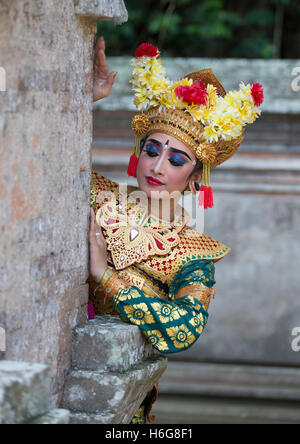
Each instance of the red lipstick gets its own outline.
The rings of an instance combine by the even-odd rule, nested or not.
[[[146,179],[149,185],[156,186],[158,186],[165,185],[159,181],[160,180],[154,178],[150,176],[146,177]]]

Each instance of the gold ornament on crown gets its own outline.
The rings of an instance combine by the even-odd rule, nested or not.
[[[150,127],[150,122],[148,118],[145,114],[138,114],[134,116],[131,123],[132,127],[132,128],[136,134],[140,135],[140,136],[147,133]]]

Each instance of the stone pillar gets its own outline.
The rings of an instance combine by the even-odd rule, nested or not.
[[[0,359],[46,363],[50,364],[52,403],[57,405],[60,401],[65,374],[71,365],[72,328],[86,320],[88,261],[89,200],[91,165],[90,152],[92,137],[92,88],[93,46],[97,19],[102,18],[122,22],[128,18],[123,0],[108,1],[80,0],[0,0],[0,65],[2,75],[0,97],[0,325],[6,334],[6,351],[1,352]],[[4,89],[3,72],[7,76]]]

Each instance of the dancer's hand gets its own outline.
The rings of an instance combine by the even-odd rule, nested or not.
[[[116,76],[117,72],[110,72],[107,63],[105,53],[105,41],[102,36],[98,38],[96,43],[94,59],[94,74],[93,97],[93,101],[95,102],[109,96],[112,87]]]
[[[102,232],[102,228],[97,224],[95,214],[93,209],[91,206],[90,211],[90,230],[89,234],[90,256],[90,274],[93,279],[97,282],[99,282],[103,275],[107,267],[107,244]],[[100,235],[96,236],[96,233],[100,233]]]

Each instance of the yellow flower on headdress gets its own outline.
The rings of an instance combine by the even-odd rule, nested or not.
[[[216,104],[217,99],[218,95],[217,92],[217,88],[210,84],[208,84],[207,87],[207,91],[209,98],[209,104],[207,108],[213,108]]]
[[[173,91],[174,90],[179,87],[182,86],[191,86],[193,85],[193,81],[192,79],[184,78],[174,82],[173,83],[171,87]]]
[[[131,81],[135,94],[134,102],[138,109],[145,112],[152,107],[175,109],[186,111],[197,122],[201,122],[204,127],[202,136],[209,143],[232,139],[240,136],[246,124],[253,123],[260,114],[259,107],[263,99],[263,90],[261,84],[247,85],[241,82],[239,90],[229,92],[223,98],[219,95],[216,87],[211,84],[204,85],[203,96],[207,96],[205,101],[193,101],[194,96],[189,94],[189,87],[197,91],[201,82],[195,82],[190,78],[182,78],[172,83],[166,76],[166,72],[159,58],[159,49],[150,44],[143,44],[137,49],[136,57],[133,61],[133,73]],[[181,94],[175,93],[176,88],[181,89]],[[189,103],[184,101],[189,99]]]
[[[134,100],[134,103],[138,109],[142,111],[146,109],[148,106],[150,102],[149,99],[149,94],[148,96],[147,92],[142,92],[142,90],[136,92]]]
[[[135,91],[144,90],[148,93],[149,96],[154,95],[158,95],[164,89],[168,88],[170,81],[166,78],[165,74],[165,70],[161,63],[161,59],[146,57],[140,57],[142,58],[132,60],[134,67],[131,82]]]
[[[185,109],[187,104],[184,103],[175,93],[175,89],[180,86],[191,86],[193,83],[192,79],[188,79],[184,78],[172,83],[161,92],[158,98],[159,104],[165,107],[172,108],[181,109]]]
[[[159,99],[159,104],[164,107],[168,108],[172,108],[174,104],[171,91],[167,90],[166,90],[160,94]]]
[[[214,126],[213,122],[212,124],[208,125],[205,126],[204,131],[204,135],[205,139],[211,143],[213,142],[217,142],[219,137],[218,128]]]
[[[201,106],[197,105],[188,105],[187,108],[188,111],[192,116],[195,120],[200,121],[203,119],[204,115],[204,113],[207,108],[202,105]]]

